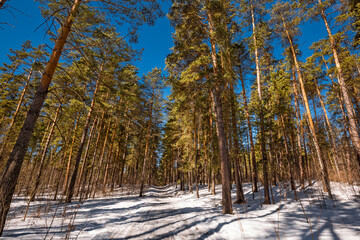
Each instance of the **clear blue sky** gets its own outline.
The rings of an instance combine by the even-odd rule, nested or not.
[[[21,44],[25,41],[29,40],[33,42],[33,47],[43,43],[49,43],[48,39],[44,35],[44,31],[41,29],[35,32],[35,29],[44,21],[42,17],[38,8],[38,3],[33,1],[25,0],[8,0],[8,6],[4,9],[0,9],[0,47],[0,64],[8,61],[7,54],[9,54],[9,49],[20,49]]]

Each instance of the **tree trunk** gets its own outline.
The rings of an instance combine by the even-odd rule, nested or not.
[[[211,194],[214,195],[216,194],[215,189],[215,161],[214,150],[215,150],[214,146],[214,142],[213,125],[213,113],[211,105],[209,108],[210,115],[209,113],[209,116],[210,136],[211,141],[210,146],[210,164],[209,177],[211,181]],[[211,102],[211,97],[210,100]]]
[[[228,127],[230,123],[229,122],[228,111],[223,111],[224,130],[226,141],[226,150],[228,153],[228,160],[229,162],[228,173],[230,184],[230,190],[232,190],[232,159],[230,156],[229,151],[231,144],[231,140],[232,140],[229,135]],[[222,102],[222,109],[229,109],[228,100],[227,102],[228,98],[227,94],[223,94],[225,95],[221,98]],[[223,63],[222,64],[223,66]]]
[[[120,164],[117,163],[119,163],[119,159],[121,154],[120,154],[121,152],[120,147],[118,144],[115,157],[114,162],[113,170],[111,176],[111,187],[110,191],[113,192],[115,185],[115,180],[117,175],[119,174]]]
[[[312,98],[310,96],[310,100],[312,100],[313,108],[314,111],[315,125],[316,132],[320,131],[319,130],[318,128],[319,124],[317,116],[317,112],[316,108],[315,99],[313,95]]]
[[[305,132],[306,131],[302,132],[302,143],[304,150],[305,154],[304,154],[306,170],[308,182],[309,186],[312,186],[313,183],[312,182],[311,170],[310,165],[310,158],[307,153],[307,149],[305,139]]]
[[[215,170],[213,168],[212,170],[211,177],[212,181],[211,192],[212,195],[215,195],[216,193],[216,188],[215,190],[216,184]]]
[[[346,146],[348,147],[345,147],[346,151],[347,152],[343,154],[343,157],[345,160],[346,161],[351,159],[347,158],[349,148],[348,145],[350,144],[350,140],[348,136],[348,132],[350,132],[349,121],[348,123],[347,118],[345,110],[343,104],[343,99],[341,91],[339,89],[335,89],[336,94],[339,102],[339,106],[342,113],[343,131],[343,135],[346,141]],[[347,163],[346,163],[349,169],[347,170],[349,171],[345,171],[348,176],[351,171],[350,162]],[[331,81],[334,88],[338,87],[335,84],[331,75],[329,75],[329,77]],[[324,57],[325,56],[322,56],[323,60],[328,71],[329,71],[329,69]]]
[[[121,187],[123,183],[123,176],[125,167],[127,152],[127,147],[129,136],[129,132],[127,131],[124,143],[124,149],[122,159],[122,164],[120,177],[119,182],[119,187]],[[125,129],[127,129],[126,127]]]
[[[21,93],[16,109],[14,114],[13,115],[10,125],[8,129],[4,135],[5,135],[5,137],[3,141],[3,144],[0,151],[0,161],[1,163],[4,155],[5,155],[7,144],[8,144],[10,135],[15,122],[18,115],[26,93],[28,89],[29,84],[33,71],[33,66],[32,66],[28,75],[25,86]]]
[[[111,159],[113,152],[114,141],[116,134],[115,134],[117,127],[118,121],[116,121],[114,128],[113,127],[114,131],[111,140],[111,144],[107,160],[105,169],[105,173],[103,181],[103,185],[102,192],[104,195],[106,192],[106,184],[109,168],[109,164],[110,166]]]
[[[32,182],[32,178],[35,171],[36,168],[37,170],[38,158],[40,158],[41,157],[43,148],[41,147],[45,144],[46,140],[47,134],[46,134],[51,127],[51,122],[49,119],[49,122],[44,133],[41,142],[40,140],[39,149],[38,147],[39,151],[38,153],[32,160],[33,164],[30,174],[28,174],[27,182],[31,183]],[[26,191],[27,195],[29,193],[30,195],[30,190],[28,190]],[[36,148],[36,144],[34,147]],[[32,156],[32,155],[33,154],[29,155]],[[31,187],[29,186],[28,186],[29,188]],[[30,158],[29,160],[31,160]],[[29,164],[30,166],[30,163]]]
[[[258,183],[258,177],[256,159],[254,143],[252,131],[252,127],[250,119],[250,117],[248,109],[246,93],[242,72],[240,67],[240,77],[242,88],[242,93],[244,101],[244,105],[245,113],[248,129],[249,138],[250,142],[250,149],[251,153],[249,161],[251,162],[252,166],[250,165],[252,169],[252,180],[253,184],[252,188],[253,192],[258,192],[257,181]]]
[[[246,202],[244,196],[242,185],[242,180],[240,166],[239,162],[240,158],[239,140],[238,137],[238,130],[236,122],[237,122],[236,113],[236,108],[235,103],[236,97],[234,91],[233,85],[231,83],[230,88],[231,95],[230,98],[231,110],[231,114],[233,141],[233,146],[235,151],[234,160],[235,175],[236,191],[236,198],[235,203],[239,204],[242,203]]]
[[[271,168],[271,170],[272,180],[268,181],[270,182],[272,181],[274,186],[277,186],[277,179],[276,175],[277,169],[277,163],[275,162],[274,151],[274,147],[273,149],[274,141],[273,134],[274,133],[270,132],[270,141],[269,145],[270,149],[269,153],[269,157]],[[276,156],[276,153],[275,154]],[[274,204],[274,201],[273,202]]]
[[[321,93],[319,89],[318,84],[316,79],[314,79],[315,88],[319,98],[321,106],[323,110],[326,122],[328,129],[328,133],[331,145],[332,145],[332,154],[334,161],[336,169],[337,174],[340,179],[340,175],[338,163],[338,159],[336,151],[336,144],[334,135],[330,121],[328,117],[326,108],[324,103],[322,99]]]
[[[232,206],[230,180],[230,176],[228,176],[229,172],[229,167],[230,169],[226,142],[226,138],[224,128],[223,118],[222,107],[219,90],[213,90],[212,95],[213,103],[215,107],[216,127],[217,131],[217,135],[219,143],[220,156],[221,164],[221,168],[222,190],[222,200],[223,214],[232,214]]]
[[[258,53],[257,41],[256,34],[256,30],[253,7],[253,1],[251,1],[251,14],[252,20],[253,36],[253,40],[255,51],[256,72],[257,74],[257,85],[258,95],[260,102],[260,107],[259,105],[260,111],[259,115],[260,121],[260,130],[259,137],[262,156],[263,175],[264,189],[264,204],[269,204],[271,203],[268,183],[268,163],[266,151],[265,134],[265,127],[264,120],[262,91],[260,75],[260,71]]]
[[[83,190],[80,195],[80,201],[81,199],[82,201],[84,192],[85,192],[85,194],[84,198],[86,199],[90,193],[90,187],[93,177],[94,168],[95,160],[97,157],[98,148],[100,140],[101,132],[103,125],[105,113],[105,111],[103,111],[100,121],[98,129],[97,134],[96,142],[94,146],[94,152],[92,158],[92,160],[90,166],[90,173],[88,181],[86,183],[86,178],[84,179],[83,186]],[[86,168],[86,172],[85,175],[86,175],[88,170]]]
[[[193,111],[194,117],[193,115],[194,133],[194,147],[193,145],[194,149],[195,157],[194,155],[195,165],[195,169],[194,167],[195,173],[195,180],[196,194],[197,198],[199,198],[199,194],[198,177],[198,169],[197,164],[198,166],[198,160],[200,155],[199,154],[199,144],[198,127],[196,121],[196,114],[195,107],[194,107]]]
[[[72,140],[70,147],[68,161],[67,160],[67,165],[65,175],[63,187],[63,195],[66,195],[67,187],[68,187],[68,183],[70,172],[72,156],[73,151],[76,139],[76,135],[77,129],[81,115],[79,112],[78,115],[75,121],[75,123]]]
[[[299,64],[297,60],[296,53],[290,34],[287,29],[287,27],[284,19],[283,17],[283,22],[284,30],[287,36],[290,46],[294,62],[298,77],[305,107],[307,117],[310,130],[314,144],[315,149],[317,158],[320,166],[323,183],[324,190],[328,193],[330,198],[332,198],[332,195],[329,181],[328,176],[328,172],[325,160],[323,159],[317,137],[313,120],[311,114],[308,100],[307,95],[305,89],[304,82],[302,77],[300,68]]]
[[[102,66],[100,68],[100,75],[97,81],[95,89],[89,111],[87,115],[87,118],[85,123],[83,132],[78,150],[75,161],[74,170],[72,174],[70,182],[66,192],[66,196],[65,203],[70,203],[72,199],[76,180],[76,178],[82,154],[86,139],[93,111],[94,111],[94,107],[97,93],[99,88],[101,76]]]
[[[288,145],[288,136],[285,124],[283,115],[281,115],[281,119],[280,119],[283,132],[284,141],[285,147],[286,158],[288,163],[290,179],[291,190],[295,191],[294,192],[295,200],[297,200],[297,195],[296,188],[294,180],[293,167],[293,156],[294,155],[290,156],[290,149]]]
[[[3,84],[1,84],[0,89],[3,90],[5,89],[10,81],[13,77],[16,70],[19,66],[20,64],[19,60],[15,65],[10,75],[11,76],[7,78]],[[6,115],[3,115],[0,121],[0,129],[2,128],[2,124],[4,120],[6,117]],[[1,161],[1,157],[0,159]]]
[[[98,184],[99,179],[102,171],[102,166],[104,159],[106,148],[108,140],[109,132],[111,124],[111,119],[109,119],[108,124],[106,128],[105,138],[101,149],[101,153],[100,158],[98,164],[96,168],[96,172],[98,172],[93,180],[92,186],[91,197],[94,198],[97,190]]]
[[[56,178],[57,176],[56,185],[57,185],[55,191],[53,199],[55,201],[57,198],[58,193],[60,188],[61,178],[62,180],[63,169],[63,165],[65,164],[67,156],[67,152],[68,144],[66,144],[71,137],[72,133],[71,128],[72,130],[72,126],[70,124],[70,127],[67,131],[68,133],[64,140],[64,148],[63,153],[60,159],[61,159],[59,164],[57,168],[61,168],[57,171]],[[75,122],[78,120],[74,120],[73,125],[77,123]]]
[[[1,236],[4,228],[6,219],[10,206],[15,188],[21,168],[32,134],[42,107],[46,98],[50,84],[69,33],[74,20],[76,17],[80,4],[82,0],[75,0],[68,16],[63,24],[58,37],[55,43],[50,59],[45,67],[45,71],[41,78],[39,87],[36,93],[33,101],[28,112],[22,128],[20,132],[17,140],[0,179],[0,236]]]
[[[358,156],[358,160],[360,157],[360,139],[357,127],[356,121],[356,117],[352,107],[352,103],[350,97],[348,93],[348,89],[345,82],[342,71],[342,69],[338,55],[337,51],[336,46],[335,40],[331,32],[330,26],[329,25],[323,8],[320,9],[321,16],[325,24],[329,38],[330,43],[332,48],[333,55],[338,76],[338,80],[343,97],[348,117],[348,119],[350,127],[350,135]],[[321,0],[319,0],[319,4],[323,4]]]
[[[56,123],[58,119],[59,113],[61,109],[61,104],[60,104],[56,112],[55,117],[52,123],[51,127],[46,143],[42,152],[41,161],[40,159],[40,164],[37,176],[32,192],[31,192],[25,212],[23,221],[24,219],[25,221],[26,217],[30,203],[34,200],[38,189],[40,185],[40,181],[45,163],[45,159],[47,154],[47,151],[50,145],[51,138],[55,128]]]
[[[192,170],[190,170],[192,169],[188,170],[188,181],[189,193],[193,193],[192,186],[193,185],[192,180]]]
[[[222,84],[219,74],[218,66],[217,61],[217,55],[215,41],[214,37],[215,35],[215,31],[212,19],[211,13],[208,11],[209,28],[210,34],[211,56],[212,61],[213,65],[213,71],[215,82],[215,86],[212,86],[211,92],[212,103],[214,107],[215,111],[216,123],[216,127],[220,154],[221,168],[222,190],[222,210],[223,214],[233,214],[232,207],[230,175],[229,177],[230,167],[228,153],[228,149],[226,145],[226,135],[224,127],[223,116],[223,107],[221,101],[221,92],[220,88]]]
[[[92,139],[94,130],[96,125],[98,121],[96,120],[98,120],[96,117],[95,119],[92,126],[90,131],[89,138],[84,155],[83,161],[79,176],[78,185],[77,190],[76,188],[75,196],[78,196],[81,186],[83,175],[85,180],[83,181],[86,181],[87,173],[87,166],[88,168],[87,157],[89,152],[90,146]],[[85,169],[85,173],[84,175],[84,171]]]
[[[296,134],[297,138],[298,154],[298,158],[300,169],[300,181],[301,189],[305,189],[305,178],[304,163],[302,155],[303,149],[302,150],[301,139],[301,134],[303,126],[302,127],[301,121],[300,108],[298,92],[296,84],[296,72],[294,66],[293,69],[293,79],[292,84],[293,88],[294,100],[294,108],[296,115],[297,121]]]
[[[149,117],[147,129],[146,143],[145,148],[145,152],[142,171],[141,177],[140,188],[139,198],[143,196],[143,191],[145,178],[147,162],[148,161],[149,149],[150,135],[151,131],[152,119],[152,113],[153,103],[151,103],[149,111]]]

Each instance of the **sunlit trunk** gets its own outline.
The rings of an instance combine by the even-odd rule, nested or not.
[[[329,181],[328,176],[328,172],[327,168],[326,163],[322,156],[319,143],[317,137],[314,124],[313,119],[311,115],[308,99],[305,89],[304,83],[301,72],[299,64],[297,60],[296,52],[289,32],[288,31],[284,18],[282,18],[283,22],[284,30],[287,36],[290,46],[292,55],[299,81],[305,107],[305,110],[308,121],[310,131],[314,145],[315,150],[318,161],[320,167],[323,183],[324,190],[329,194],[330,198],[332,198],[332,195]]]
[[[6,219],[10,206],[17,181],[25,155],[27,151],[30,139],[32,137],[34,129],[42,107],[45,101],[51,81],[55,72],[57,65],[71,28],[73,22],[76,17],[80,4],[82,0],[75,0],[68,16],[63,23],[51,55],[41,79],[39,87],[31,104],[22,128],[20,132],[17,140],[0,179],[0,236],[1,236],[4,228]]]
[[[359,133],[357,128],[356,117],[353,109],[353,105],[351,101],[350,97],[348,93],[348,88],[346,84],[343,76],[342,69],[338,55],[338,52],[337,52],[335,40],[333,36],[325,14],[324,9],[320,9],[321,16],[325,24],[332,50],[336,68],[338,76],[338,80],[343,97],[344,102],[348,117],[349,124],[350,126],[349,130],[352,142],[356,150],[358,157],[357,155],[358,162],[360,159],[360,140]],[[321,0],[319,0],[319,4],[323,4]],[[357,163],[360,164],[360,162]]]

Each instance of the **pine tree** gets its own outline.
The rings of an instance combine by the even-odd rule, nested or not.
[[[21,168],[29,143],[31,137],[40,112],[45,100],[54,74],[66,42],[71,31],[72,26],[78,15],[86,12],[85,8],[87,3],[85,3],[81,9],[82,0],[75,0],[69,8],[67,16],[60,17],[63,21],[52,52],[41,79],[40,84],[29,110],[22,129],[8,161],[2,174],[1,178],[0,199],[1,197],[0,216],[0,236],[4,228],[6,218]],[[143,3],[137,3],[133,6],[131,1],[125,2],[131,6],[125,10],[122,5],[126,3],[115,1],[111,2],[105,1],[101,2],[108,11],[122,20],[126,19],[132,22],[133,26],[137,26],[144,22],[153,23],[154,19],[161,14],[159,7],[155,1],[150,0]],[[59,2],[54,4],[58,7],[62,4],[68,7],[68,3]],[[136,11],[140,8],[148,11]],[[44,10],[44,14],[48,13]]]
[[[226,72],[223,66],[231,67],[231,64],[221,65],[229,60],[230,39],[228,27],[230,19],[230,1],[206,1],[198,3],[191,3],[184,1],[174,1],[169,17],[176,29],[174,53],[168,57],[168,62],[172,64],[171,67],[182,77],[184,82],[199,84],[207,87],[210,94],[216,120],[216,126],[221,162],[223,213],[227,214],[232,213],[232,209],[230,189],[230,165],[227,144],[223,109],[222,96],[225,92],[225,85],[228,78],[225,76]],[[199,72],[193,70],[199,69],[203,74],[199,76]],[[178,70],[182,65],[185,71]],[[190,25],[191,31],[188,31]]]
[[[252,0],[250,0],[250,6],[252,31],[252,38],[254,50],[255,63],[256,69],[256,74],[257,90],[259,101],[259,111],[260,127],[259,138],[262,157],[262,161],[264,189],[264,204],[270,204],[270,198],[268,182],[268,165],[266,145],[265,138],[265,127],[264,112],[263,105],[264,107],[263,97],[263,93],[261,77],[259,58],[258,48],[262,46],[258,43],[258,32],[255,20],[254,8],[254,4]],[[261,5],[265,3],[259,2]],[[257,8],[260,9],[260,7]]]
[[[311,114],[310,109],[308,98],[304,85],[305,83],[301,72],[301,68],[298,60],[296,47],[294,43],[294,38],[299,34],[299,30],[297,27],[301,19],[296,14],[293,8],[296,5],[291,5],[287,2],[282,3],[278,3],[273,6],[272,13],[272,20],[276,25],[276,29],[281,35],[284,42],[287,42],[291,52],[292,59],[294,63],[305,107],[308,123],[312,138],[315,148],[316,154],[321,170],[322,177],[324,189],[328,192],[329,196],[332,197],[330,185],[326,163],[322,155],[318,139],[315,128],[314,122]]]
[[[146,140],[143,164],[141,175],[140,186],[140,190],[139,197],[143,197],[143,192],[145,181],[145,179],[147,172],[151,175],[148,171],[149,167],[150,154],[151,150],[150,149],[151,140],[155,135],[154,133],[152,134],[151,130],[153,126],[156,119],[154,115],[157,111],[157,109],[161,108],[163,104],[162,102],[162,98],[163,80],[164,78],[160,69],[155,68],[150,72],[144,76],[144,83],[148,86],[149,90],[149,100],[148,102],[149,106],[147,106],[148,110],[147,116],[145,136]]]
[[[345,81],[343,68],[340,60],[336,41],[329,24],[328,17],[326,12],[332,5],[332,1],[326,1],[319,0],[315,1],[305,1],[306,5],[310,10],[308,14],[313,18],[320,17],[323,21],[326,28],[327,33],[331,48],[333,57],[335,63],[338,81],[341,91],[348,118],[349,124],[349,130],[353,146],[356,149],[358,161],[360,162],[360,139],[359,134],[357,128],[356,116],[354,111],[353,106],[349,92],[349,88]]]

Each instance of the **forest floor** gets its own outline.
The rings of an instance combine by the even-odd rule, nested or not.
[[[31,204],[27,219],[22,221],[27,200],[18,196],[13,203],[2,239],[150,239],[329,239],[360,240],[360,201],[359,194],[360,188],[338,183],[332,183],[333,191],[337,199],[332,201],[323,195],[318,184],[308,187],[305,191],[297,192],[302,201],[294,201],[293,192],[282,190],[278,187],[273,188],[275,204],[260,206],[258,193],[253,200],[250,184],[244,184],[244,190],[247,203],[243,204],[234,204],[234,215],[222,215],[221,210],[221,186],[216,186],[216,195],[211,195],[206,186],[200,186],[200,199],[196,198],[195,191],[191,193],[180,191],[173,186],[148,188],[144,198],[139,198],[134,190],[122,188],[115,191],[110,195],[80,202],[75,201],[70,204],[59,204],[46,198],[40,199]],[[233,199],[236,191],[233,189]]]

